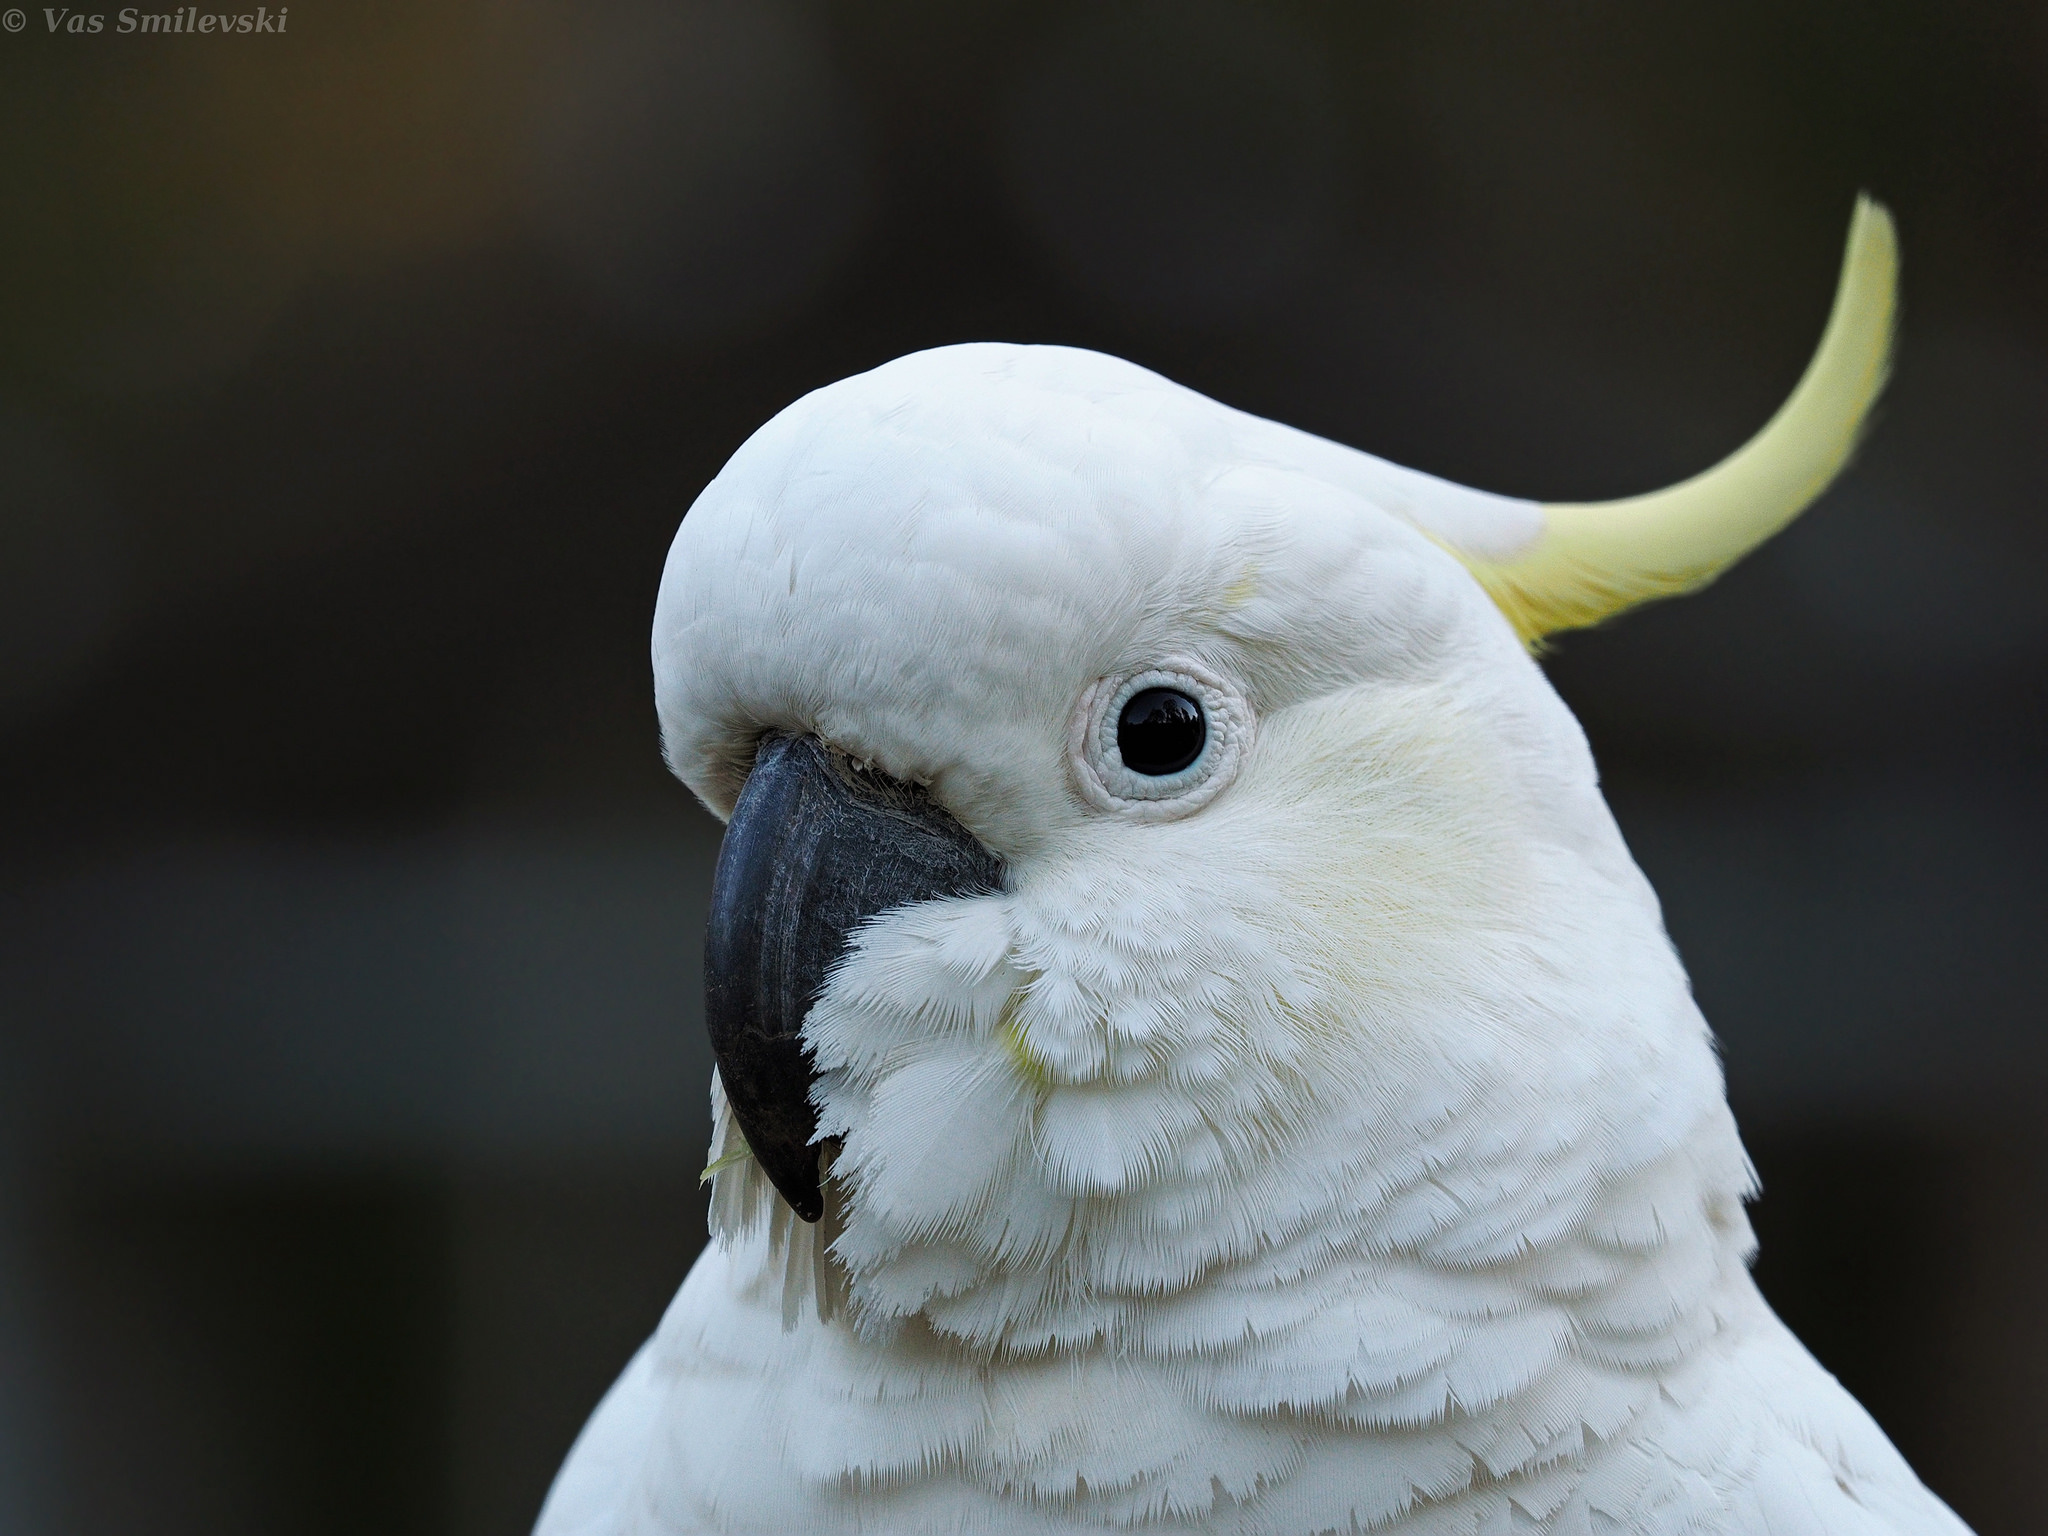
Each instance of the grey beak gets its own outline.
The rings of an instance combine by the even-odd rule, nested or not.
[[[923,790],[854,765],[813,737],[775,734],[764,738],[724,835],[715,877],[706,947],[706,1019],[724,1090],[740,1129],[763,1170],[800,1218],[814,1223],[823,1212],[812,1064],[800,1030],[857,926],[872,916],[911,903],[998,890],[1002,864]]]

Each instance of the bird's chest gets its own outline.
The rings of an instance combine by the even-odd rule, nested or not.
[[[843,1317],[822,1321],[808,1305],[792,1321],[781,1306],[785,1275],[763,1243],[760,1252],[712,1250],[679,1297],[653,1347],[666,1390],[663,1482],[731,1530],[1085,1530],[1122,1529],[1314,1531],[1351,1527],[1478,1530],[1511,1505],[1547,1529],[1566,1530],[1604,1448],[1678,1412],[1654,1372],[1597,1370],[1557,1345],[1555,1326],[1542,1320],[1500,1323],[1494,1333],[1445,1323],[1384,1294],[1321,1307],[1275,1292],[1269,1336],[1241,1335],[1232,1348],[1198,1343],[1199,1321],[1157,1307],[1149,1347],[1128,1327],[1120,1341],[1002,1356],[967,1352],[913,1326],[885,1339],[862,1339]],[[1741,1424],[1723,1415],[1719,1446],[1694,1425],[1683,1430],[1705,1461],[1741,1462]],[[1677,1470],[1651,1468],[1626,1499],[1640,1511],[1674,1504]]]

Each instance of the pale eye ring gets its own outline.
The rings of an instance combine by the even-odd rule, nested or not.
[[[1077,703],[1070,733],[1070,765],[1081,796],[1096,808],[1146,822],[1178,819],[1205,807],[1233,781],[1253,736],[1254,715],[1240,688],[1192,658],[1174,657],[1137,672],[1102,678],[1089,687]]]

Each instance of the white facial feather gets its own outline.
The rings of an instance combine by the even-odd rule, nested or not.
[[[1434,536],[1509,556],[1541,527],[1532,505],[1461,490],[1224,408],[1123,362],[1065,349],[973,345],[916,355],[805,398],[751,439],[692,509],[669,558],[656,624],[655,675],[669,761],[716,811],[729,812],[762,731],[803,730],[933,794],[1007,863],[1004,891],[886,913],[861,929],[808,1020],[823,1135],[839,1138],[825,1223],[793,1222],[719,1110],[713,1244],[566,1471],[546,1531],[981,1530],[1959,1532],[1862,1415],[1769,1315],[1748,1279],[1750,1181],[1708,1035],[1650,893],[1603,804],[1583,736],[1482,588]],[[1088,690],[1182,657],[1248,707],[1249,743],[1226,786],[1177,820],[1128,813],[1077,783],[1068,755]],[[608,1504],[577,1466],[626,1465],[626,1490]]]

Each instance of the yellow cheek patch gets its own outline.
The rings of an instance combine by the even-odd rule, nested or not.
[[[1233,612],[1242,609],[1257,595],[1259,566],[1254,562],[1247,564],[1243,572],[1222,592],[1221,600],[1224,611]]]
[[[1043,1091],[1050,1088],[1052,1081],[1050,1065],[1033,1050],[1027,1040],[1025,1030],[1017,1016],[1018,1007],[1029,980],[1010,995],[1003,1005],[996,1024],[996,1036],[1006,1055],[1019,1075],[1035,1089]]]

